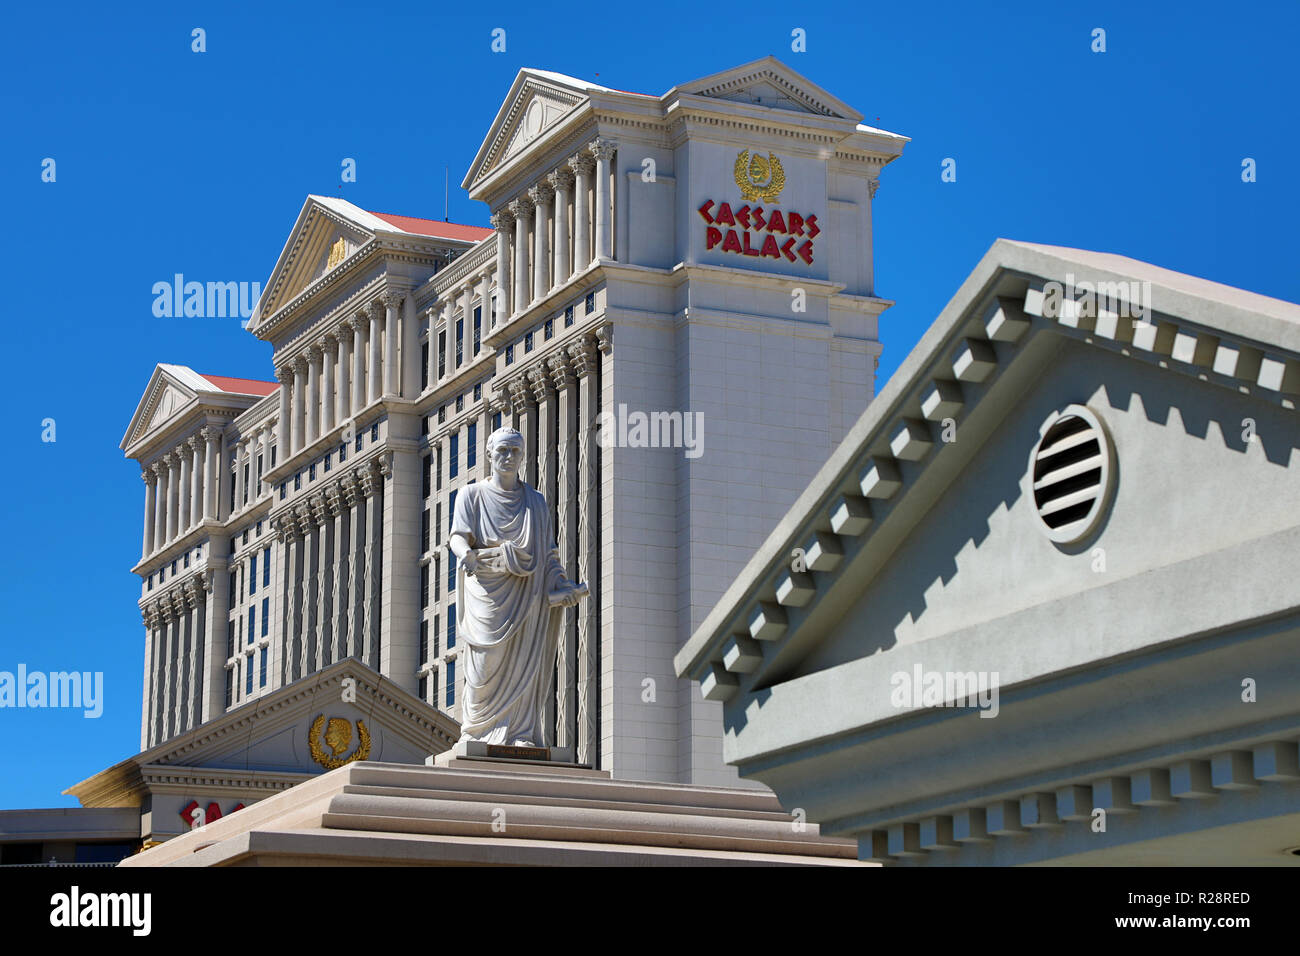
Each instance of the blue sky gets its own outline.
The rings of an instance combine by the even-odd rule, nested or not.
[[[140,554],[143,485],[117,447],[156,362],[181,363],[210,374],[270,378],[270,350],[231,319],[157,319],[150,287],[178,272],[200,280],[265,281],[307,193],[338,194],[371,210],[437,218],[443,214],[444,170],[450,169],[452,220],[486,225],[487,211],[457,187],[520,66],[548,68],[622,89],[650,93],[772,53],[860,111],[869,123],[913,137],[903,156],[885,170],[875,205],[876,293],[898,303],[882,317],[883,383],[997,236],[1119,253],[1280,298],[1300,301],[1294,223],[1300,195],[1294,54],[1300,6],[1291,2],[1227,6],[1207,3],[773,4],[709,8],[607,2],[570,17],[552,4],[465,5],[468,15],[445,14],[448,5],[395,1],[374,7],[344,3],[280,4],[22,4],[8,11],[0,47],[0,175],[8,224],[3,235],[12,445],[0,475],[7,546],[0,555],[6,623],[0,635],[0,669],[103,671],[105,714],[95,721],[71,711],[0,710],[7,771],[0,781],[0,808],[76,805],[60,790],[138,751],[144,642],[132,567]],[[358,182],[339,186],[341,158],[357,159]],[[506,53],[490,52],[490,31],[506,29]],[[194,27],[206,29],[207,53],[190,52]],[[807,53],[790,52],[795,27],[807,32]],[[957,160],[957,182],[941,182],[941,162]],[[1245,157],[1256,160],[1258,182],[1240,180]],[[1091,52],[1092,30],[1106,30],[1106,53]],[[56,182],[40,181],[44,158],[56,160]],[[40,440],[46,418],[56,420],[56,442]]]

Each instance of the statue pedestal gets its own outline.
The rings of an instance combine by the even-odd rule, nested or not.
[[[449,750],[425,759],[426,766],[447,766],[455,759],[505,761],[517,763],[578,766],[574,761],[574,752],[572,747],[530,747],[490,744],[483,741],[463,740],[458,742]]]

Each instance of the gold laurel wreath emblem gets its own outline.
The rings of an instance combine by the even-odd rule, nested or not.
[[[356,723],[359,740],[359,745],[352,755],[347,757],[337,757],[326,753],[319,743],[325,724],[325,715],[321,714],[314,720],[309,733],[309,746],[311,757],[319,764],[330,771],[351,762],[367,759],[371,745],[371,737],[363,720],[358,719]]]
[[[750,201],[760,200],[776,204],[785,184],[785,174],[780,160],[770,152],[766,159],[756,153],[751,159],[749,151],[745,150],[740,153],[734,165],[734,178],[744,200]]]

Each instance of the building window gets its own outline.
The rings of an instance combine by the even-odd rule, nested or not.
[[[473,401],[477,402],[481,400],[482,396],[482,383],[476,383],[473,389]]]
[[[171,563],[171,571],[174,578],[177,573],[178,567],[178,561],[174,559]]]
[[[276,465],[277,455],[277,445],[272,444],[270,451],[270,464],[273,469]]]
[[[184,554],[183,561],[183,566],[187,569],[190,565],[190,555],[188,551]]]
[[[232,569],[229,574],[228,583],[228,604],[232,606],[232,610],[236,602],[238,575],[236,571]]]
[[[506,358],[505,360],[507,365],[512,364],[514,360],[514,343],[507,345],[506,350]]]
[[[439,688],[438,681],[439,680],[437,671],[433,671],[430,675],[432,679],[432,698],[433,704],[436,708],[436,703],[438,696],[438,692]]]
[[[433,638],[432,657],[437,658],[440,654],[440,616],[435,614],[432,629]]]
[[[565,310],[565,316],[564,323],[566,328],[572,326],[574,323],[574,306],[568,306]]]
[[[441,545],[441,501],[435,504],[435,518],[434,523],[435,545]]]
[[[474,355],[478,355],[481,347],[481,328],[482,306],[474,308],[473,315],[473,333],[472,346]]]
[[[456,586],[457,556],[449,547],[448,552],[447,587],[449,595],[455,592]]]
[[[430,566],[427,564],[421,566],[421,607],[426,609],[429,605],[430,593]]]
[[[534,347],[534,331],[529,331],[524,335],[525,351],[526,353],[531,352]]]
[[[327,474],[331,469],[331,464],[332,452],[328,452],[324,459],[324,470]]]
[[[154,587],[154,575],[151,573],[148,578],[147,590],[151,591]]]
[[[422,486],[421,496],[428,499],[432,490],[431,483],[432,481],[431,468],[432,457],[427,455],[422,457],[422,467],[421,476]]]
[[[252,662],[251,658],[246,660],[245,675],[245,694],[251,694],[253,689],[253,681]]]
[[[433,600],[435,604],[440,598],[440,580],[439,569],[440,567],[439,558],[435,555],[429,567],[430,568],[429,575],[432,579],[433,583]]]
[[[502,412],[497,412],[493,414],[492,421],[494,430],[500,429],[502,425]]]
[[[594,311],[595,305],[595,296],[594,292],[588,292],[585,298],[585,314],[589,315]]]
[[[347,443],[341,443],[338,450],[339,452],[339,460],[341,464],[345,462],[347,458]]]
[[[497,312],[497,296],[494,294],[491,298],[490,304],[489,325],[490,328],[495,327],[495,320]]]
[[[428,620],[421,620],[420,625],[419,652],[419,661],[422,665],[428,662]]]
[[[302,471],[298,471],[294,477],[294,490],[297,491],[301,490]]]
[[[233,681],[234,673],[232,668],[225,671],[225,706],[228,710],[232,706],[233,700]]]
[[[236,491],[234,477],[232,474],[231,479],[229,497],[229,509],[232,513],[236,507]]]
[[[429,371],[428,350],[423,342],[420,349],[421,357],[421,392],[427,390],[429,383]]]
[[[455,355],[455,362],[458,369],[461,365],[463,360],[464,342],[464,318],[457,319],[456,326]]]
[[[279,489],[280,500],[285,500],[287,491],[287,482],[281,482]]]
[[[309,472],[308,479],[309,483],[316,481],[316,466],[313,462],[309,467]]]
[[[435,490],[441,490],[442,486],[442,447],[440,442],[435,447],[435,460],[434,464],[435,472]]]
[[[446,376],[446,330],[438,332],[438,376],[440,380]]]
[[[255,529],[255,536],[260,537],[262,533],[262,529],[263,521],[259,520],[256,524]]]
[[[244,487],[243,492],[243,503],[247,504],[249,496],[250,480],[250,465],[246,462],[243,468]]]
[[[263,455],[259,454],[257,457],[257,466],[256,470],[257,476],[257,487],[260,488],[263,472]]]
[[[461,393],[456,399],[455,409],[457,413],[463,412],[464,408],[464,393]]]
[[[428,687],[427,676],[423,676],[419,678],[418,687],[418,695],[423,702],[428,703],[427,691]]]
[[[430,421],[428,416],[424,416],[422,415],[420,420],[421,424],[420,433],[422,437],[428,436]]]
[[[269,635],[269,620],[270,616],[269,611],[269,597],[263,599],[261,613],[262,617],[261,636],[265,637]]]
[[[449,495],[448,508],[448,529],[450,534],[451,527],[454,523],[455,504],[456,500],[457,490],[453,489]]]
[[[260,650],[259,673],[259,687],[264,688],[267,686],[268,663],[268,648],[263,648]]]
[[[446,413],[446,408],[445,404],[438,407],[438,423],[441,424],[445,423]]]
[[[249,571],[248,575],[249,581],[249,595],[255,594],[257,586],[257,554],[255,553],[249,558]]]
[[[421,518],[421,541],[422,545],[421,552],[423,554],[429,552],[430,540],[430,510],[426,508],[422,511]]]
[[[447,661],[447,678],[446,705],[449,707],[454,706],[455,698],[455,660]]]
[[[271,549],[269,545],[263,549],[263,579],[262,583],[265,588],[270,585],[270,559]]]
[[[467,468],[473,468],[476,464],[477,438],[477,423],[469,423],[467,431],[466,454],[466,460]]]
[[[360,452],[363,446],[363,432],[358,431],[355,438],[355,446],[354,444],[355,451]]]
[[[254,606],[249,609],[247,636],[247,644],[253,644],[255,641],[256,619],[256,607]]]
[[[226,658],[228,659],[234,656],[235,640],[235,633],[236,623],[233,619],[228,621],[226,648]]]
[[[554,324],[553,319],[547,319],[544,324],[544,340],[550,340],[554,335]]]
[[[459,463],[459,437],[458,433],[454,433],[450,436],[449,443],[449,478],[455,479],[458,475]]]
[[[379,426],[376,421],[371,427],[370,439],[372,443],[379,441]]]

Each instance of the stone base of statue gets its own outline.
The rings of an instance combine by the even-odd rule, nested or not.
[[[502,760],[515,762],[575,765],[573,747],[561,747],[521,746],[492,744],[476,740],[460,740],[448,751],[426,758],[425,766],[447,766],[456,758],[492,760]]]

